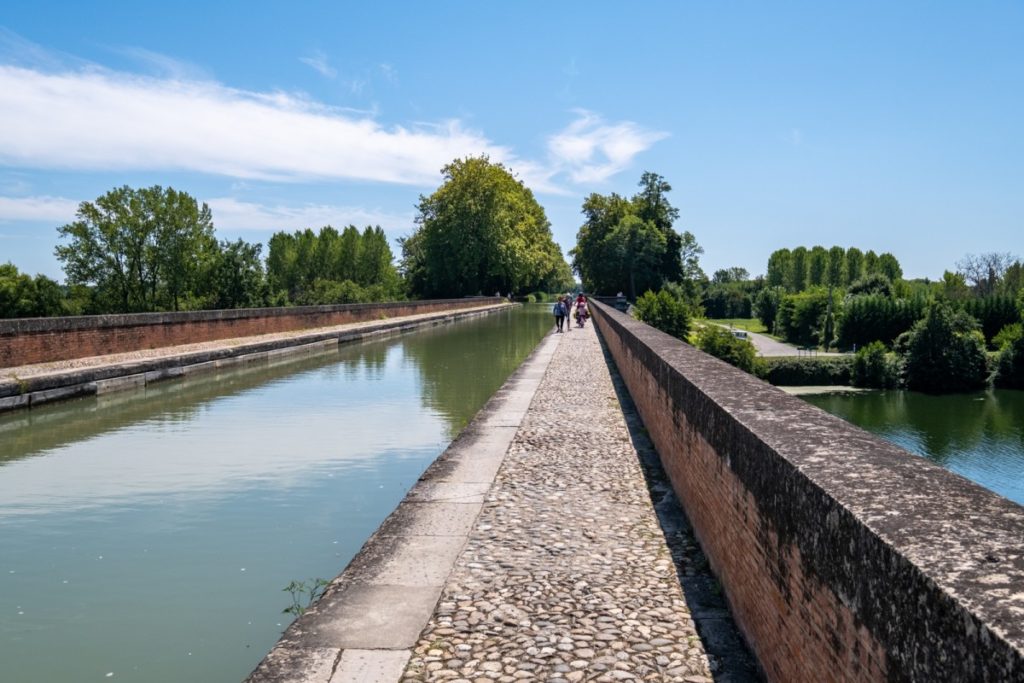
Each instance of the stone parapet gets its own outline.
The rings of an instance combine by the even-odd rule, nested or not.
[[[771,681],[1024,681],[1024,508],[961,477],[909,453],[609,307],[592,300],[593,316],[656,446],[675,489],[729,601],[735,618]]]
[[[338,325],[446,310],[454,310],[504,302],[499,297],[476,297],[474,298],[315,306],[84,316],[0,320],[0,368],[208,341]]]

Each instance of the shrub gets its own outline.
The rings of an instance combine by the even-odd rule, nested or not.
[[[853,359],[849,356],[833,356],[831,357],[775,357],[763,358],[759,372],[761,378],[776,386],[811,386],[850,385]]]
[[[896,356],[887,352],[885,345],[878,341],[874,341],[857,351],[852,364],[852,382],[854,386],[872,388],[892,388],[897,386],[899,382],[899,364]]]
[[[1004,326],[993,338],[993,346],[997,349],[1001,349],[1008,344],[1011,344],[1024,335],[1024,326],[1020,322]]]
[[[681,300],[672,295],[669,291],[662,289],[656,294],[649,290],[639,297],[633,307],[633,315],[638,319],[660,330],[677,338],[685,340],[689,329],[690,318],[687,305]]]
[[[913,326],[905,341],[904,372],[908,388],[932,393],[976,390],[985,387],[988,375],[988,369],[984,338],[975,320],[964,311],[954,311],[946,302],[936,302],[930,306],[924,318]]]
[[[993,350],[1000,347],[994,343],[994,337],[1007,326],[1019,322],[1021,317],[1013,297],[996,295],[987,297],[967,300],[962,305],[964,310],[977,320],[986,341],[991,342]]]
[[[527,294],[526,297],[526,303],[532,304],[537,302],[537,300],[534,294]]]
[[[1000,388],[1019,389],[1024,389],[1024,334],[1018,333],[1016,337],[1009,340],[1002,347],[998,355],[996,367],[995,385]],[[1017,324],[1018,332],[1021,326]]]
[[[816,287],[796,294],[790,294],[783,297],[778,309],[776,321],[776,332],[789,342],[801,346],[818,346],[824,321],[828,310],[829,294],[825,288]],[[833,302],[833,312],[837,308]]]
[[[724,361],[749,373],[754,371],[756,356],[756,351],[753,345],[749,340],[736,338],[729,330],[717,325],[708,324],[701,328],[697,336],[697,346],[702,350]]]

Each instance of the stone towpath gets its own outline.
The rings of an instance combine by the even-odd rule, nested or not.
[[[590,681],[621,680],[711,682],[709,661],[683,593],[672,556],[665,539],[595,331],[590,325],[560,336],[558,346],[477,518],[401,678],[405,681]]]

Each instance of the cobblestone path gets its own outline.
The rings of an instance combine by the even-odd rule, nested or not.
[[[565,333],[491,489],[466,546],[447,581],[436,610],[422,634],[404,674],[403,681],[617,681],[621,680],[711,682],[709,662],[685,601],[671,554],[667,547],[593,326]]]

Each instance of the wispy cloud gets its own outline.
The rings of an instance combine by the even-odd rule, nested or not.
[[[215,227],[232,230],[276,231],[280,230],[291,231],[307,228],[318,228],[328,224],[339,228],[351,224],[362,227],[369,225],[379,225],[389,232],[402,233],[412,228],[414,216],[411,212],[404,214],[391,213],[384,210],[353,206],[322,204],[305,204],[294,206],[281,204],[269,205],[243,201],[228,196],[206,200],[212,211]]]
[[[299,93],[239,90],[196,75],[196,70],[169,57],[133,47],[130,54],[165,75],[157,77],[118,72],[58,55],[48,60],[48,52],[0,29],[0,47],[23,47],[32,64],[14,60],[0,48],[0,165],[13,169],[89,171],[182,171],[230,177],[236,181],[261,180],[284,182],[351,180],[431,186],[439,181],[439,170],[454,158],[485,154],[509,167],[530,187],[540,193],[568,194],[567,184],[599,183],[628,168],[636,156],[667,135],[630,121],[608,122],[590,111],[576,111],[576,121],[548,139],[545,158],[529,160],[455,119],[433,123],[385,126],[371,112],[328,106]],[[324,73],[337,74],[321,52],[302,60]],[[382,63],[375,70],[388,81],[397,78],[394,68]]]
[[[436,183],[440,167],[455,157],[484,153],[511,162],[513,153],[453,120],[428,128],[385,127],[371,119],[282,92],[262,93],[238,90],[210,82],[153,79],[95,70],[52,73],[0,64],[0,164],[21,168],[92,170],[172,169],[244,178],[276,180],[323,179],[354,179],[423,185]]]
[[[391,235],[397,236],[408,233],[414,225],[413,212],[401,213],[389,212],[382,209],[348,205],[317,203],[307,203],[295,205],[279,204],[270,205],[244,201],[231,197],[216,197],[203,200],[211,207],[215,226],[220,230],[265,232],[292,231],[308,228],[317,229],[326,225],[342,227],[352,224],[357,226],[380,225]],[[22,197],[0,196],[0,224],[18,221],[63,224],[73,221],[80,202],[70,198],[47,196],[26,196]]]
[[[6,197],[0,196],[0,222],[22,221],[63,223],[68,223],[74,220],[79,202],[62,197],[42,196],[14,197]]]
[[[578,118],[563,130],[548,138],[548,150],[556,172],[565,171],[574,183],[604,182],[614,175],[628,168],[636,156],[669,135],[665,132],[649,130],[631,121],[608,123],[596,114],[585,110],[577,110]]]
[[[113,48],[114,52],[130,58],[143,66],[151,73],[156,76],[177,80],[200,80],[209,78],[210,74],[207,70],[193,63],[161,53],[135,46]]]
[[[335,78],[337,75],[337,70],[330,65],[327,55],[322,50],[315,50],[310,54],[299,59],[299,61],[309,66],[327,78]]]

